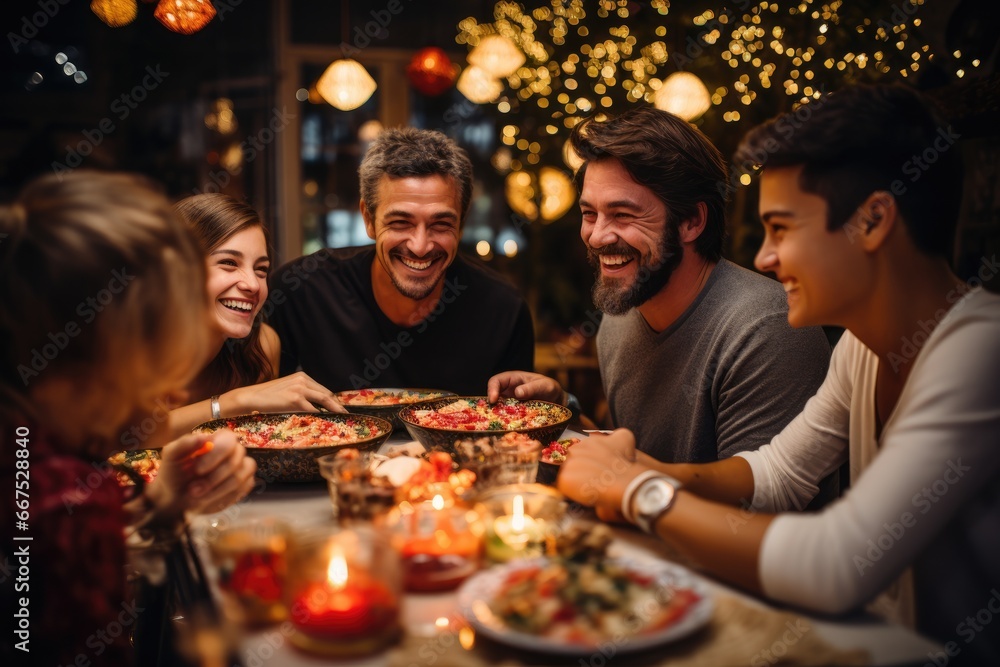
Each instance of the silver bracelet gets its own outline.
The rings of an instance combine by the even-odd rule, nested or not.
[[[211,398],[211,411],[213,419],[218,419],[222,418],[221,406],[219,401],[220,395],[213,395]]]

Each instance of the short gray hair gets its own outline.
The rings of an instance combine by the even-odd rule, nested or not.
[[[461,210],[460,217],[463,222],[469,208],[472,188],[472,166],[466,151],[440,131],[407,127],[387,130],[380,133],[368,149],[359,167],[360,195],[368,210],[374,214],[378,204],[378,186],[383,174],[393,178],[418,177],[436,175],[454,178],[459,188]]]

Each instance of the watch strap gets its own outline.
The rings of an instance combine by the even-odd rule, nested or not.
[[[645,470],[634,477],[629,483],[623,493],[622,499],[621,512],[625,519],[631,523],[635,523],[635,517],[632,511],[632,503],[634,495],[639,486],[646,481],[655,477],[662,476],[662,474],[654,470]]]
[[[650,534],[654,532],[657,521],[671,509],[677,498],[678,493],[682,487],[681,483],[674,478],[662,473],[647,479],[636,488],[633,497],[640,492],[642,487],[652,482],[662,482],[673,487],[673,493],[667,503],[652,513],[646,513],[634,512],[635,518],[635,523],[645,532]]]

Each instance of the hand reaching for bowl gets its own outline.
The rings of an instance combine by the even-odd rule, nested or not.
[[[560,384],[550,377],[540,374],[521,371],[508,371],[495,375],[489,379],[487,389],[487,398],[490,403],[494,403],[502,397],[524,400],[536,399],[564,405],[565,393]]]
[[[255,412],[316,412],[320,409],[344,413],[346,409],[330,390],[318,383],[305,373],[300,371],[277,379],[228,391],[218,396],[222,417],[230,417]],[[173,437],[179,437],[198,425],[211,419],[211,408],[209,399],[170,410],[170,426]]]
[[[316,412],[318,406],[329,411],[342,413],[347,411],[331,391],[314,380],[304,372],[300,371],[289,375],[266,382],[235,389],[221,395],[219,402],[224,416],[248,414],[254,411],[265,412],[294,412],[299,411]]]

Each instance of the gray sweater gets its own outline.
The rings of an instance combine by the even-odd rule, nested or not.
[[[598,333],[597,344],[603,385],[614,424],[634,431],[639,449],[664,462],[706,462],[726,458],[740,451],[753,450],[765,444],[798,414],[825,378],[830,356],[829,344],[821,328],[792,329],[787,322],[787,301],[781,284],[722,259],[694,302],[669,328],[659,333],[653,332],[636,308],[621,316],[604,316]]]

